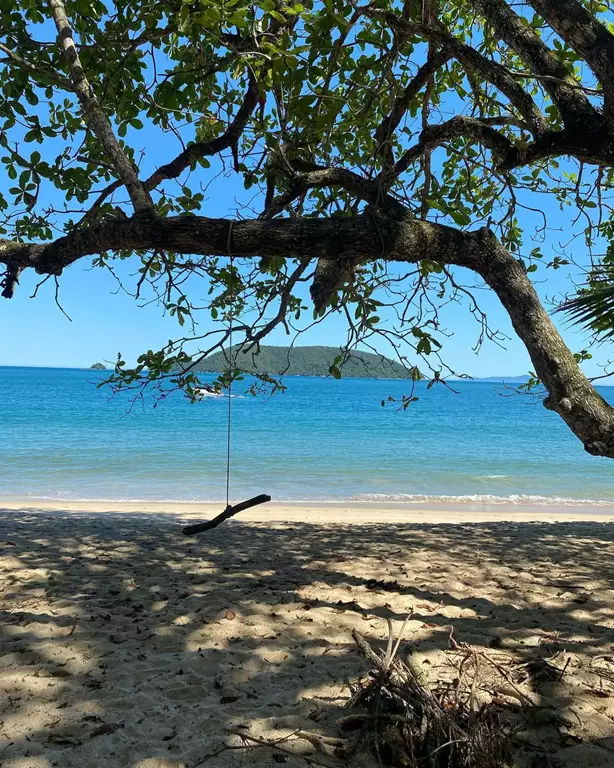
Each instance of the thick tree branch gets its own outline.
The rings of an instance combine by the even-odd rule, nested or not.
[[[376,181],[372,181],[346,169],[340,168],[321,168],[301,174],[297,174],[292,178],[289,190],[273,199],[261,216],[268,218],[272,218],[283,211],[290,204],[308,190],[317,187],[340,187],[354,194],[357,198],[369,203],[373,206],[392,214],[398,214],[405,210],[404,206],[389,194],[385,192],[380,184]]]
[[[517,151],[512,143],[503,134],[496,130],[487,122],[473,118],[457,116],[442,124],[429,126],[423,131],[417,144],[407,150],[395,164],[393,172],[385,181],[387,186],[407,170],[410,165],[424,154],[447,142],[460,137],[470,138],[490,148],[494,155],[499,165],[503,166],[509,163],[510,156],[516,157]]]
[[[544,405],[559,414],[584,445],[586,451],[594,455],[614,458],[614,410],[595,389],[583,373],[543,307],[522,264],[514,259],[499,245],[493,249],[493,257],[488,259],[479,272],[487,283],[496,293],[510,316],[513,326],[530,354],[536,373],[549,393]]]
[[[510,46],[519,56],[525,60],[535,74],[551,76],[552,79],[544,80],[543,85],[558,108],[567,127],[589,130],[591,125],[601,124],[601,115],[591,104],[584,93],[575,86],[575,82],[569,73],[564,63],[560,61],[537,34],[513,11],[505,0],[473,0],[473,4],[479,9],[492,26],[496,34]]]
[[[173,160],[157,169],[145,182],[145,189],[149,191],[153,189],[164,180],[176,178],[188,167],[196,162],[199,158],[216,154],[236,144],[244,130],[253,111],[258,103],[260,92],[258,85],[254,77],[250,74],[249,86],[243,101],[234,119],[223,134],[209,141],[195,142],[188,147]]]
[[[460,62],[467,68],[483,76],[485,80],[495,86],[510,102],[524,119],[526,126],[533,134],[536,139],[547,131],[547,125],[544,117],[532,98],[518,82],[508,69],[497,62],[488,59],[470,46],[455,40],[453,46],[454,52]]]
[[[338,218],[322,219],[262,219],[232,222],[226,219],[213,219],[189,214],[166,218],[148,214],[142,214],[129,218],[120,218],[75,231],[49,244],[29,244],[0,240],[0,263],[17,265],[22,268],[32,268],[39,274],[59,274],[63,269],[84,257],[115,250],[169,250],[177,253],[216,256],[227,256],[230,250],[235,257],[276,256],[292,258],[319,257],[348,259],[349,254],[368,257],[374,248],[379,251],[384,247],[377,233],[377,220],[370,216],[362,216],[349,219]],[[455,230],[423,222],[419,228],[412,230],[415,237],[427,238],[421,241],[426,249],[432,237],[445,235],[447,239]]]
[[[416,263],[427,257],[443,264],[468,268],[482,277],[496,293],[508,312],[515,329],[528,350],[537,374],[550,393],[546,405],[559,413],[591,454],[614,457],[614,412],[587,380],[541,304],[523,265],[511,256],[488,229],[465,232],[443,225],[417,220],[408,215],[377,216],[369,214],[347,219],[260,219],[248,221],[232,221],[187,215],[162,219],[147,213],[74,232],[48,245],[0,242],[0,261],[14,270],[30,267],[41,273],[57,273],[80,258],[110,250],[168,250],[178,253],[226,256],[230,250],[235,257],[275,256],[302,260],[314,258],[337,262],[380,260]]]
[[[589,132],[573,131],[553,131],[545,133],[536,141],[524,147],[518,146],[492,126],[497,125],[514,124],[505,118],[488,118],[481,120],[461,116],[457,116],[446,122],[430,126],[421,134],[418,142],[407,150],[396,163],[392,172],[382,177],[383,188],[388,188],[392,182],[408,169],[410,165],[424,154],[445,143],[459,137],[466,137],[486,146],[492,151],[499,169],[508,170],[530,164],[541,159],[568,155],[585,162],[597,165],[614,165],[614,143],[604,132],[600,137]]]
[[[58,39],[69,67],[74,89],[89,124],[103,146],[107,158],[114,168],[127,190],[136,212],[152,208],[151,199],[144,189],[132,164],[115,135],[110,121],[97,99],[85,74],[73,39],[71,27],[66,14],[63,0],[49,0],[49,5],[58,34]]]
[[[598,19],[576,0],[529,0],[530,4],[538,14],[544,18],[548,23],[573,50],[585,59],[601,83],[605,99],[605,111],[610,127],[614,129],[614,35]]]

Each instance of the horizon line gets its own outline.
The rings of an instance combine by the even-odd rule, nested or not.
[[[112,368],[96,369],[91,366],[63,365],[35,365],[37,364],[26,365],[4,364],[0,363],[0,368],[19,368],[49,370],[73,370],[92,371],[101,370],[112,371]],[[502,375],[498,374],[493,374],[485,376],[472,376],[468,375],[461,377],[452,377],[447,380],[458,382],[466,381],[469,382],[477,382],[489,379],[494,379],[503,381],[511,379],[529,378],[529,374]],[[295,374],[284,374],[285,377],[300,378],[306,378],[310,375]],[[349,376],[341,378],[371,378],[375,380],[384,380],[377,377],[356,377]],[[385,380],[396,381],[404,381],[404,379],[390,378],[385,378]],[[604,383],[599,386],[614,386],[614,384],[610,384]],[[315,375],[314,378],[329,378]],[[312,345],[315,346],[326,346],[324,345]],[[214,373],[212,372],[200,372],[203,373]]]

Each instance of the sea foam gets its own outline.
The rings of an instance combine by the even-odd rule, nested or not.
[[[352,501],[379,503],[433,504],[498,505],[572,507],[614,507],[614,500],[577,498],[520,494],[512,494],[505,496],[488,494],[452,495],[397,494],[362,494],[353,498]]]

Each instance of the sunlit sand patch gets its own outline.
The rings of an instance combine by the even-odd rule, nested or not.
[[[22,757],[8,758],[3,764],[4,768],[51,768],[52,764],[46,757],[39,755],[35,756],[34,755],[27,757]]]

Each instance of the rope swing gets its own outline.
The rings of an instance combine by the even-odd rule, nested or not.
[[[229,379],[227,389],[227,443],[226,466],[226,507],[223,512],[211,520],[182,528],[185,535],[192,535],[215,528],[227,519],[247,509],[260,504],[271,501],[271,497],[265,494],[261,494],[233,505],[230,504],[231,439],[232,415],[232,392],[233,370],[232,352],[233,318],[233,305],[235,297],[234,291],[231,295],[231,306],[229,314],[228,343],[228,353]],[[230,260],[230,270],[233,278],[234,272],[233,258],[230,247],[232,234],[232,222],[228,234],[228,252]]]

